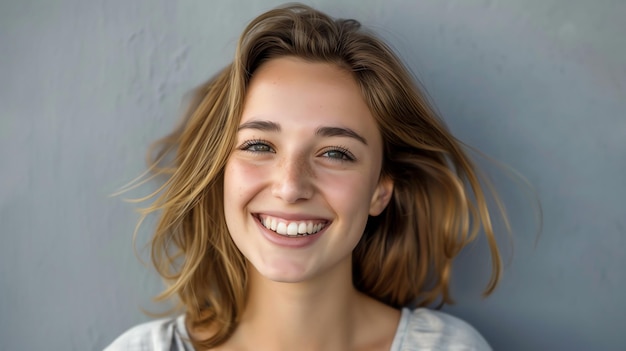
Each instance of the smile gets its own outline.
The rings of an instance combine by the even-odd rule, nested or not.
[[[273,217],[266,215],[257,215],[257,217],[264,227],[278,234],[285,236],[305,236],[317,233],[323,229],[328,224],[328,220],[314,220],[292,221],[287,221],[283,219]]]

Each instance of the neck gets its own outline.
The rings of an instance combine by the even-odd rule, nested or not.
[[[253,339],[256,350],[345,350],[350,349],[354,337],[358,306],[362,297],[353,286],[351,280],[351,264],[348,262],[339,269],[335,269],[330,273],[308,281],[299,283],[285,283],[270,281],[261,276],[254,268],[250,268],[249,292],[245,312],[233,337],[233,341],[241,341],[249,344]]]
[[[234,332],[225,344],[218,346],[216,350],[266,351],[301,350],[305,351],[324,350],[389,350],[397,328],[400,312],[373,299],[357,291],[352,285],[351,262],[346,262],[329,273],[305,282],[291,283],[282,283],[268,280],[262,276],[250,265],[248,285],[248,297],[244,312]],[[199,333],[193,333],[194,337],[201,339],[208,336]]]

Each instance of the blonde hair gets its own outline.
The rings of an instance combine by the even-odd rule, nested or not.
[[[293,56],[313,62],[324,62],[336,64],[352,74],[376,120],[383,138],[383,158],[382,175],[394,181],[393,197],[381,216],[369,218],[364,235],[353,253],[353,283],[358,290],[390,306],[424,305],[452,303],[449,286],[453,259],[483,228],[492,256],[492,275],[484,294],[493,292],[501,272],[501,260],[494,236],[485,194],[476,169],[464,151],[461,143],[450,134],[416,86],[410,74],[388,46],[354,20],[334,19],[305,5],[288,5],[267,12],[254,19],[243,32],[237,47],[234,61],[214,77],[196,89],[186,117],[175,131],[155,143],[156,153],[150,152],[150,169],[155,176],[166,175],[165,183],[147,198],[156,199],[149,207],[142,209],[143,216],[158,212],[159,218],[151,244],[152,262],[168,286],[157,300],[177,296],[186,311],[191,328],[210,328],[213,335],[206,340],[192,341],[198,346],[211,348],[225,342],[233,332],[245,306],[247,282],[246,261],[231,239],[224,219],[223,194],[224,167],[233,148],[247,87],[256,69],[266,61],[283,56]]]

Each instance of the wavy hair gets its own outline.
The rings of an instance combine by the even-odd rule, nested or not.
[[[461,143],[447,130],[416,85],[411,75],[389,47],[355,20],[334,18],[304,5],[292,4],[265,12],[251,22],[240,37],[233,62],[212,78],[196,89],[182,123],[170,134],[156,142],[149,153],[149,169],[154,177],[165,176],[165,181],[156,191],[142,200],[153,199],[151,206],[141,209],[142,217],[158,212],[158,221],[151,242],[151,261],[168,286],[156,300],[176,297],[184,308],[191,328],[211,329],[209,339],[192,341],[199,347],[215,347],[226,341],[235,329],[245,306],[247,286],[246,260],[232,241],[225,222],[223,204],[224,169],[234,144],[245,95],[251,78],[257,68],[265,62],[277,57],[290,56],[310,61],[335,64],[353,75],[377,123],[383,139],[382,176],[390,177],[394,183],[392,200],[381,215],[369,218],[364,234],[353,253],[353,283],[358,290],[390,306],[425,305],[452,303],[449,284],[453,259],[481,230],[485,233],[492,257],[492,274],[484,294],[493,292],[501,273],[501,261],[492,226],[483,183]]]

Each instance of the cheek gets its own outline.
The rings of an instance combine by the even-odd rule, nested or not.
[[[240,206],[245,204],[255,194],[263,180],[263,171],[261,167],[242,162],[236,159],[230,159],[225,167],[224,182],[224,204],[227,209],[233,206]]]
[[[353,216],[363,213],[367,214],[369,211],[369,206],[373,190],[373,181],[369,174],[357,171],[341,174],[325,174],[320,177],[319,189],[324,192],[328,203],[338,211]]]

